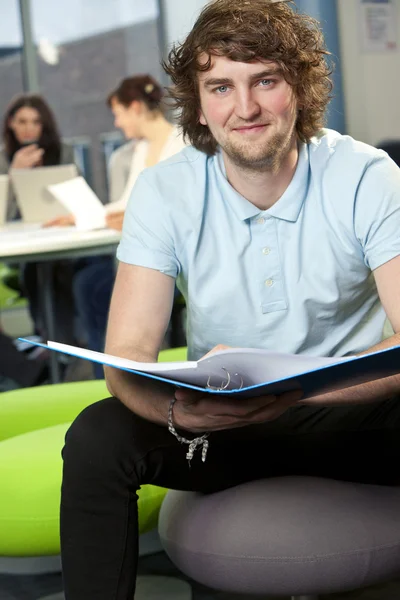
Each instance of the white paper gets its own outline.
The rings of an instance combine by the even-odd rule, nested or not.
[[[397,33],[395,9],[392,0],[359,0],[362,51],[367,52],[393,52],[397,47]]]
[[[296,375],[322,367],[326,365],[339,363],[351,359],[336,357],[315,357],[304,355],[285,354],[256,349],[232,348],[216,352],[198,361],[148,363],[138,362],[51,341],[48,341],[48,347],[73,355],[119,368],[129,369],[155,375],[159,375],[177,382],[187,383],[201,387],[213,386],[218,388],[226,385],[225,389],[235,389],[268,382]]]
[[[57,184],[46,187],[55,197],[70,213],[74,215],[76,228],[81,231],[86,230],[100,229],[106,227],[105,216],[105,210],[103,205],[96,195],[86,182],[84,178],[80,176],[73,179]]]

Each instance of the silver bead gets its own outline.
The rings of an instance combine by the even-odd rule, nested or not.
[[[203,442],[202,453],[202,461],[203,463],[206,461],[207,453],[209,445],[209,442],[206,438]]]
[[[175,398],[173,398],[170,404],[168,414],[168,421],[167,425],[169,432],[181,443],[189,445],[188,451],[186,454],[186,458],[190,463],[198,446],[202,448],[202,462],[205,462],[209,445],[208,438],[207,440],[209,434],[207,433],[200,436],[191,440],[186,439],[178,434],[174,426],[173,419],[173,406],[175,402]]]

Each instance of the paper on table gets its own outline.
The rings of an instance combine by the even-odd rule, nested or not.
[[[76,228],[79,230],[90,230],[103,228],[106,227],[104,206],[82,176],[60,183],[48,186],[47,189],[68,211],[74,215]]]

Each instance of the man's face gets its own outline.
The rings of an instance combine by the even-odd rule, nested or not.
[[[237,62],[223,56],[212,56],[211,68],[207,71],[198,73],[198,80],[201,106],[200,115],[200,123],[208,126],[215,139],[227,156],[238,166],[256,171],[273,168],[280,160],[296,143],[295,125],[297,117],[298,106],[292,87],[287,83],[280,72],[276,63],[268,61]],[[203,56],[205,63],[208,56]]]

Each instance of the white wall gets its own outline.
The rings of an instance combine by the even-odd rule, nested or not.
[[[203,7],[207,2],[207,0],[160,0],[163,13],[163,22],[166,51],[168,51],[173,43],[184,39],[186,35],[191,29],[198,15]]]
[[[393,0],[395,7],[397,26],[398,46],[397,50],[390,53],[367,53],[362,50],[360,35],[359,0],[338,0],[338,10],[341,58],[347,128],[347,132],[355,138],[374,145],[385,139],[400,139],[400,0]]]
[[[393,0],[396,9],[398,40],[398,50],[391,53],[363,53],[360,39],[359,0],[337,0],[341,56],[341,65],[343,81],[347,131],[352,136],[368,143],[375,144],[384,139],[396,138],[400,139],[400,0]],[[188,33],[200,11],[207,2],[206,0],[160,0],[163,7],[164,19],[164,35],[167,51],[172,43],[183,38]]]

